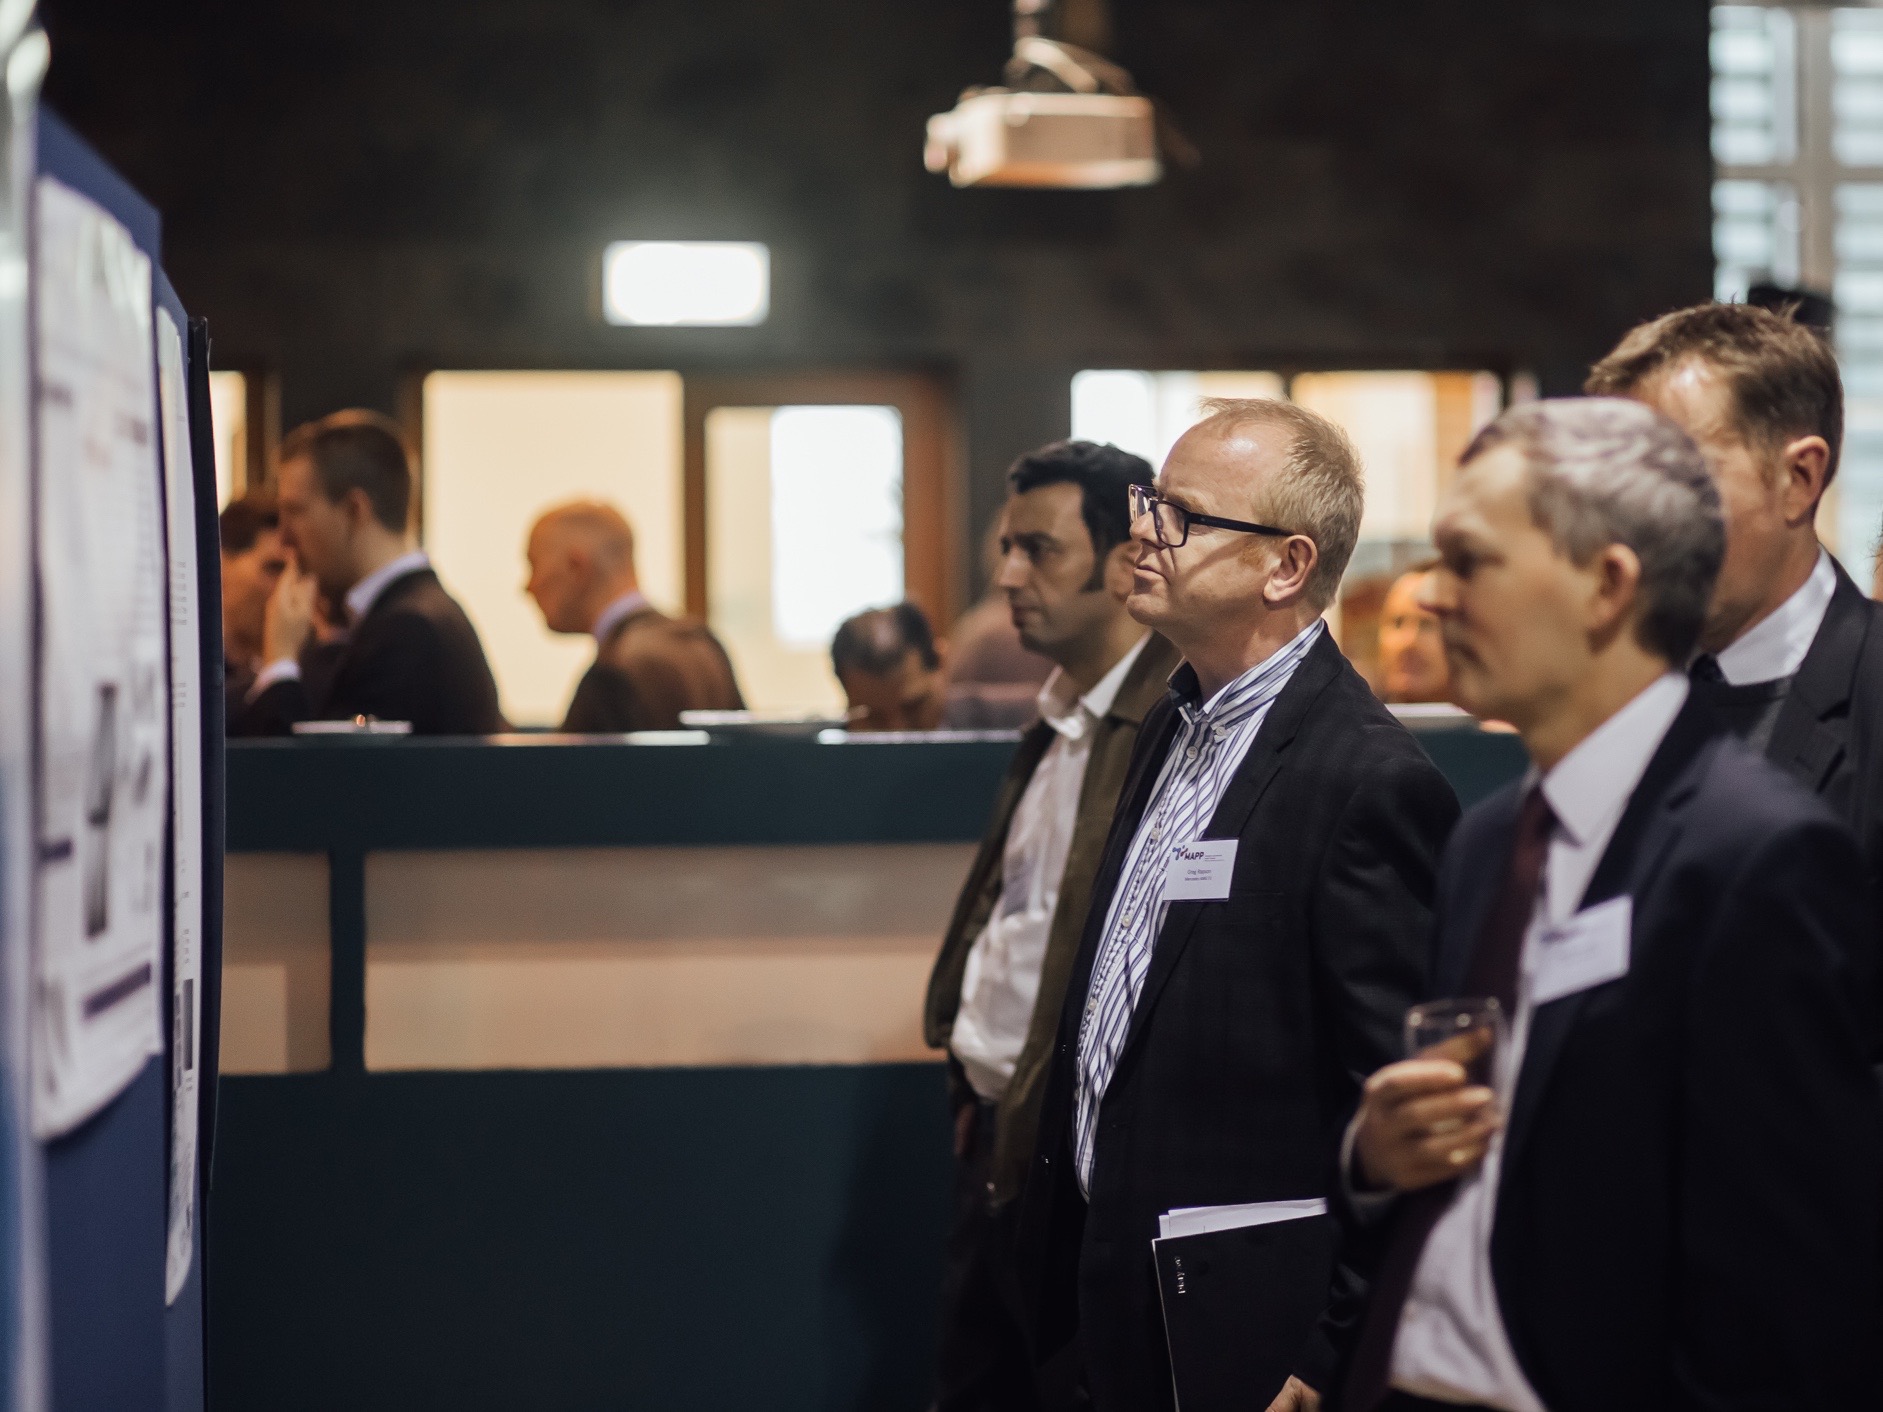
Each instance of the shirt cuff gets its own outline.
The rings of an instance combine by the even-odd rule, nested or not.
[[[1359,1118],[1357,1114],[1349,1123],[1343,1137],[1339,1157],[1339,1170],[1343,1197],[1355,1217],[1363,1224],[1370,1224],[1382,1216],[1397,1199],[1398,1193],[1390,1189],[1375,1191],[1364,1191],[1359,1189],[1355,1180],[1354,1153]]]
[[[301,670],[298,662],[292,659],[280,659],[263,667],[247,692],[246,700],[252,702],[272,685],[285,681],[297,681],[301,679]]]

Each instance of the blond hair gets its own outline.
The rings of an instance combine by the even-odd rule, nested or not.
[[[1262,488],[1262,519],[1310,538],[1317,547],[1317,561],[1305,587],[1308,599],[1320,608],[1333,603],[1357,542],[1364,508],[1364,477],[1358,453],[1345,431],[1329,420],[1295,403],[1265,398],[1211,398],[1203,403],[1204,417],[1198,426],[1223,434],[1245,424],[1276,426],[1292,434],[1289,457],[1276,474],[1266,478]]]

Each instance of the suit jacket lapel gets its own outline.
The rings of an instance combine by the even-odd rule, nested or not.
[[[1205,829],[1204,838],[1240,838],[1254,810],[1283,765],[1283,753],[1296,734],[1312,704],[1344,667],[1345,660],[1329,633],[1323,632],[1271,705],[1255,737]],[[1202,911],[1201,904],[1171,908],[1155,943],[1145,983],[1134,1010],[1116,1067],[1121,1071],[1160,993],[1186,947]],[[1236,872],[1240,876],[1248,864],[1239,853]]]
[[[1132,769],[1123,788],[1093,888],[1092,898],[1067,994],[1083,998],[1088,991],[1112,897],[1118,885],[1125,856],[1174,738],[1180,718],[1169,696],[1154,705],[1146,716]],[[1078,1006],[1067,1005],[1061,1023],[1072,1025],[1072,1035],[1077,1033]]]
[[[1579,911],[1622,895],[1640,896],[1651,884],[1682,826],[1681,811],[1697,784],[1695,761],[1718,731],[1707,709],[1691,695],[1668,731],[1635,790],[1581,900]],[[1510,1113],[1503,1170],[1510,1171],[1533,1124],[1556,1061],[1584,1003],[1595,988],[1591,986],[1536,1008],[1532,1013],[1527,1041]],[[1631,947],[1640,941],[1638,929],[1631,938]],[[1631,955],[1631,969],[1639,958]]]
[[[1767,750],[1768,759],[1806,782],[1815,791],[1823,789],[1846,749],[1844,733],[1828,722],[1847,718],[1856,669],[1874,609],[1842,568],[1834,565],[1838,582],[1823,621],[1782,704]]]

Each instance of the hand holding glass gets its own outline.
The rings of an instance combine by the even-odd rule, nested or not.
[[[1450,1059],[1464,1066],[1467,1083],[1494,1088],[1498,1068],[1497,1059],[1508,1038],[1506,1018],[1501,1004],[1495,997],[1465,997],[1428,1002],[1408,1008],[1404,1024],[1405,1044],[1408,1057]]]

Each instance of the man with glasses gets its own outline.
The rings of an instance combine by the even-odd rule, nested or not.
[[[1100,1411],[1173,1407],[1173,1381],[1248,1386],[1251,1407],[1310,1408],[1332,1372],[1334,1332],[1352,1317],[1358,1278],[1323,1261],[1295,1276],[1266,1278],[1247,1267],[1254,1247],[1234,1228],[1211,1237],[1215,1285],[1262,1286],[1269,1307],[1307,1312],[1264,1318],[1245,1306],[1205,1311],[1237,1335],[1218,1342],[1208,1369],[1171,1364],[1151,1244],[1167,1211],[1326,1197],[1339,1139],[1367,1074],[1400,1055],[1403,1012],[1424,990],[1435,862],[1459,809],[1445,780],[1342,656],[1322,621],[1357,539],[1364,495],[1354,448],[1333,424],[1288,402],[1217,401],[1173,449],[1154,489],[1133,487],[1131,616],[1166,636],[1185,659],[1145,721],[1102,861],[1060,1022],[1020,1231],[1042,1390],[1070,1406],[1083,1393]]]

